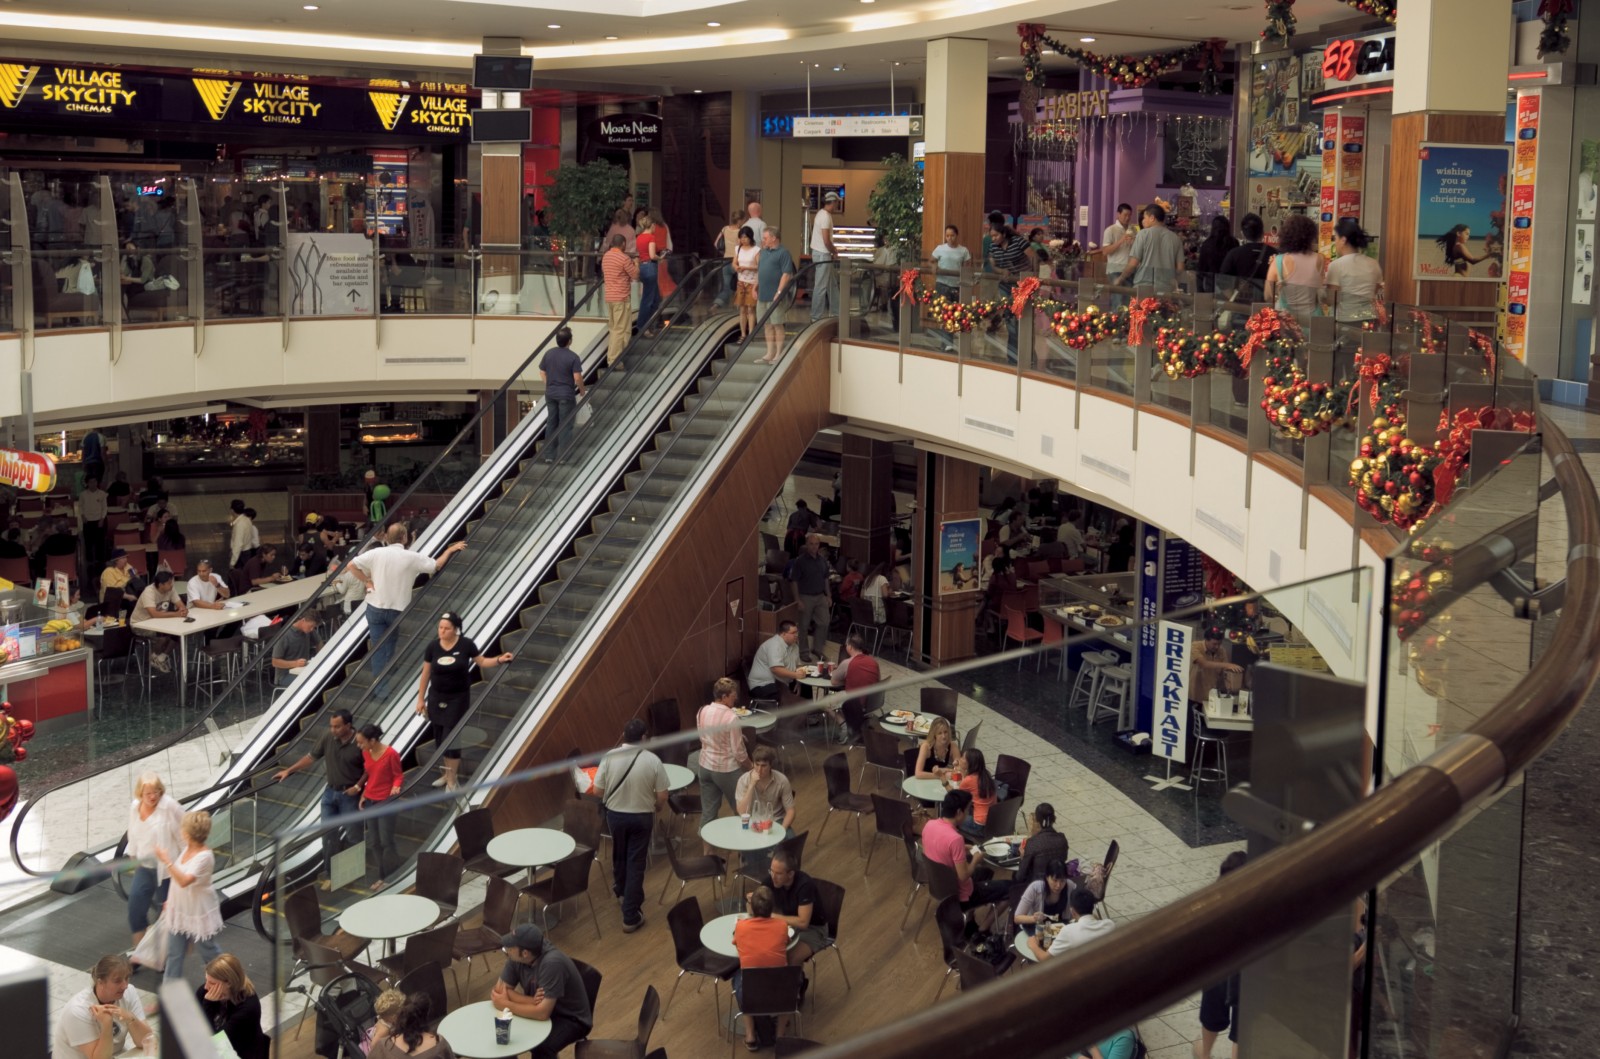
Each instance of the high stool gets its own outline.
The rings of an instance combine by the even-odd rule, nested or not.
[[[1127,662],[1101,667],[1097,673],[1091,700],[1088,707],[1086,730],[1092,728],[1102,715],[1108,713],[1119,719],[1128,700],[1133,668]]]
[[[1119,657],[1115,652],[1104,650],[1089,650],[1080,654],[1080,664],[1067,703],[1067,713],[1081,705],[1087,708],[1093,700],[1094,686],[1100,671],[1104,667],[1114,665],[1119,661]]]
[[[1190,775],[1190,783],[1197,799],[1200,783],[1210,781],[1222,783],[1225,791],[1229,786],[1227,753],[1228,737],[1216,731],[1209,729],[1204,720],[1203,711],[1199,705],[1191,705],[1191,725],[1196,745],[1194,760]],[[1207,746],[1212,748],[1214,765],[1205,765]]]

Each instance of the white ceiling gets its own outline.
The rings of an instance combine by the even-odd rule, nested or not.
[[[279,58],[390,71],[464,69],[485,36],[521,37],[541,83],[663,87],[675,91],[744,89],[773,90],[804,87],[809,65],[814,88],[888,82],[890,65],[901,63],[896,79],[919,80],[926,40],[940,36],[980,37],[991,41],[990,73],[1018,72],[1016,22],[1043,21],[1054,35],[1076,44],[1082,35],[1097,38],[1083,47],[1100,52],[1147,52],[1214,35],[1237,42],[1256,38],[1264,21],[1261,0],[1218,0],[1203,7],[1192,0],[810,0],[547,0],[539,5],[512,0],[215,0],[0,0],[0,36],[10,57],[27,57],[29,41],[69,46],[86,58],[105,49],[216,59]],[[1298,0],[1301,32],[1353,15],[1339,0]],[[1069,61],[1046,52],[1046,67],[1066,67]]]

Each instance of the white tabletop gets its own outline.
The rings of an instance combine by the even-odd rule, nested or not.
[[[339,917],[339,924],[348,933],[365,939],[396,939],[417,933],[433,925],[439,919],[439,907],[433,900],[418,895],[394,893],[377,895],[360,901],[346,909]]]
[[[267,587],[237,597],[222,609],[191,608],[188,619],[173,617],[155,617],[132,623],[133,628],[142,631],[182,637],[217,628],[255,616],[298,606],[307,601],[323,582],[321,577],[313,577]]]
[[[460,1007],[445,1016],[436,1031],[439,1037],[449,1042],[451,1049],[463,1059],[501,1059],[529,1051],[546,1040],[551,1031],[551,1023],[512,1015],[508,1045],[497,1044],[494,1023],[496,1008],[492,1001],[481,1001]]]
[[[715,848],[727,851],[751,851],[770,848],[776,845],[787,836],[783,825],[774,821],[770,830],[759,832],[752,829],[743,829],[739,816],[723,816],[701,827],[701,834],[704,841]]]
[[[696,782],[698,778],[694,771],[684,766],[666,763],[665,768],[668,780],[668,790],[675,791],[687,787]]]
[[[1019,930],[1016,934],[1014,940],[1014,947],[1018,954],[1028,961],[1036,963],[1040,961],[1032,950],[1028,943],[1029,936],[1025,930]]]
[[[929,778],[920,779],[913,776],[903,779],[902,786],[904,793],[920,801],[928,803],[941,803],[945,795],[946,789],[940,780]]]
[[[801,678],[798,683],[815,689],[831,689],[834,687],[831,676],[809,676]]]
[[[887,719],[887,715],[879,719],[880,727],[885,731],[903,738],[920,741],[926,735],[926,731],[918,732],[912,730],[912,724],[919,719],[925,719],[930,726],[935,715],[931,714],[919,714],[906,724],[895,724]]]
[[[711,951],[726,956],[737,958],[739,954],[734,941],[734,926],[740,920],[748,918],[746,914],[738,913],[721,916],[704,924],[700,936],[702,944]],[[788,928],[790,944],[794,944],[795,932],[792,926]]]
[[[554,864],[571,855],[576,847],[576,839],[562,831],[545,828],[526,828],[506,832],[491,838],[486,850],[493,859],[503,864],[521,867],[540,867]]]
[[[765,710],[757,709],[750,709],[749,716],[739,716],[739,723],[741,727],[750,729],[757,732],[771,729],[777,722],[777,716]]]

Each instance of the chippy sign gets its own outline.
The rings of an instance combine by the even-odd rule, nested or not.
[[[1180,763],[1186,762],[1189,709],[1188,689],[1192,644],[1192,631],[1187,625],[1162,620],[1159,625],[1159,639],[1152,727],[1153,752],[1155,756]]]
[[[35,452],[0,448],[0,482],[18,489],[47,494],[54,486],[57,480],[56,464],[50,456]]]

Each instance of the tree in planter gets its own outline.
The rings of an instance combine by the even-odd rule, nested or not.
[[[923,190],[923,175],[911,161],[898,154],[892,154],[883,160],[886,169],[868,199],[868,212],[872,223],[898,261],[910,263],[921,257]]]
[[[552,181],[546,189],[548,223],[552,233],[568,248],[584,251],[594,249],[599,233],[608,226],[613,213],[622,202],[628,192],[628,176],[625,170],[602,159],[582,165],[563,165],[551,172]]]

